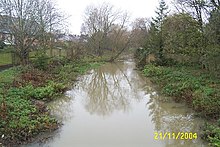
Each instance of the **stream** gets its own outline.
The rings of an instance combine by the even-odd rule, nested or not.
[[[86,74],[78,78],[78,82],[74,83],[72,90],[66,92],[66,96],[51,103],[49,105],[53,115],[60,120],[63,124],[60,129],[52,133],[46,135],[46,140],[26,145],[25,147],[180,147],[204,147],[208,145],[200,139],[200,128],[204,121],[201,119],[194,116],[194,112],[184,104],[176,103],[172,101],[168,98],[163,96],[156,90],[156,86],[150,82],[150,80],[142,76],[141,73],[135,70],[135,63],[131,60],[129,61],[123,61],[116,63],[107,63],[96,69],[91,70]],[[175,133],[180,132],[197,133],[198,137],[197,139],[175,139],[166,137],[163,139],[155,139],[155,133],[162,133],[160,132]]]

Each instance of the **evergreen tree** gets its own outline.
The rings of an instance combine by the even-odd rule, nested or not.
[[[159,32],[162,31],[162,25],[163,21],[167,16],[169,12],[168,9],[168,7],[164,0],[161,0],[159,4],[159,6],[155,12],[156,12],[157,16],[154,18],[152,18],[153,21],[152,22],[156,28]]]
[[[165,60],[164,59],[163,53],[164,47],[163,30],[163,22],[164,20],[167,16],[169,12],[168,7],[164,0],[162,0],[159,2],[159,6],[156,11],[157,16],[154,18],[152,18],[152,20],[151,29],[153,30],[152,33],[154,33],[153,38],[150,40],[154,42],[149,44],[155,44],[155,46],[151,46],[155,49],[158,56],[161,61]]]

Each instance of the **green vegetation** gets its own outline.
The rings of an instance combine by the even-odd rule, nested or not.
[[[146,65],[143,71],[145,76],[152,77],[152,79],[162,87],[162,92],[167,95],[170,96],[174,97],[175,101],[185,101],[189,103],[196,111],[207,117],[218,117],[220,114],[219,110],[220,108],[220,98],[219,100],[220,92],[220,80],[206,72],[202,71],[198,69],[192,68],[185,66],[174,66],[170,67],[164,66]]]
[[[8,84],[12,84],[12,83],[14,79],[21,71],[19,67],[13,67],[15,68],[11,68],[7,70],[0,72],[0,75],[1,87],[1,89],[3,85]]]
[[[46,103],[59,97],[76,78],[79,75],[85,73],[89,69],[97,67],[102,63],[91,62],[91,63],[80,61],[71,62],[61,58],[45,58],[44,59],[42,55],[38,55],[33,63],[34,64],[25,67],[21,67],[11,68],[0,73],[0,82],[1,80],[0,89],[0,142],[4,145],[12,145],[21,144],[29,141],[39,133],[39,132],[50,131],[58,128],[59,124],[56,119],[52,117],[46,107]]]
[[[0,66],[3,65],[12,64],[12,57],[11,53],[1,53],[0,51]]]
[[[178,1],[174,4],[179,11],[170,15],[168,13],[168,7],[164,0],[160,0],[159,6],[156,12],[156,17],[152,19],[148,28],[142,32],[146,32],[145,43],[141,48],[137,49],[135,55],[137,59],[137,64],[140,69],[143,69],[145,76],[149,77],[161,87],[163,94],[173,97],[175,101],[181,102],[185,102],[196,111],[199,115],[211,120],[212,124],[206,124],[204,128],[204,133],[203,138],[209,141],[211,146],[220,146],[220,127],[219,123],[220,115],[220,63],[220,29],[219,25],[220,19],[220,5],[219,1],[190,0],[186,1]],[[209,18],[204,21],[204,11],[208,14]]]
[[[209,141],[211,146],[214,146],[219,147],[220,145],[220,118],[218,121],[218,124],[216,125],[206,123],[204,129],[203,136],[202,138],[207,140]]]
[[[195,67],[189,67],[181,65],[171,66],[159,66],[150,64],[145,66],[143,72],[145,76],[149,77],[160,86],[163,94],[173,97],[175,101],[180,102],[185,102],[197,112],[201,116],[203,116],[208,119],[212,118],[213,119],[219,118],[220,114],[220,80],[208,72]],[[219,126],[207,124],[204,130],[204,136],[203,138],[208,140],[213,146],[219,145],[220,139],[220,135]],[[220,121],[218,121],[218,125],[219,123]]]

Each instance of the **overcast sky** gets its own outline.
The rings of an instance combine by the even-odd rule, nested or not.
[[[128,11],[131,16],[131,20],[134,20],[134,18],[143,17],[151,18],[151,17],[155,15],[155,11],[159,4],[159,0],[80,0],[76,1],[72,0],[57,0],[57,4],[59,8],[67,14],[70,15],[69,22],[70,23],[69,28],[70,32],[74,34],[79,34],[80,32],[81,25],[83,21],[83,16],[85,9],[88,5],[95,4],[102,4],[104,1],[113,5],[117,8]],[[166,0],[167,4],[171,0]]]

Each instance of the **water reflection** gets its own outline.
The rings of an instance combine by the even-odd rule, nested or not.
[[[64,96],[64,97],[57,99],[57,100],[50,103],[49,104],[48,106],[51,112],[51,114],[55,116],[58,120],[62,121],[66,121],[73,117],[74,116],[74,112],[72,107],[71,106],[73,105],[73,101],[74,102],[72,98],[68,96]]]
[[[42,144],[37,143],[27,146],[36,147],[46,146],[53,147],[59,147],[61,146],[70,147],[74,146],[79,147],[143,147],[149,146],[161,147],[176,147],[180,146],[189,147],[206,146],[200,139],[194,140],[154,140],[154,132],[191,132],[193,133],[199,130],[201,120],[193,117],[193,112],[185,107],[184,105],[165,101],[169,100],[162,96],[159,96],[152,83],[135,70],[134,71],[135,66],[133,62],[122,62],[115,64],[106,64],[97,69],[90,71],[90,74],[82,76],[76,84],[74,88],[66,93],[67,97],[57,100],[50,104],[53,114],[58,118],[62,120],[64,124],[53,138],[47,142]]]
[[[129,62],[126,64],[121,63],[113,64],[115,63],[105,65],[93,71],[88,75],[81,79],[79,84],[77,86],[77,90],[75,89],[68,94],[73,97],[78,94],[83,95],[86,110],[92,114],[95,114],[103,116],[107,116],[115,111],[120,110],[124,112],[128,112],[132,110],[130,103],[131,99],[139,100],[143,98],[139,96],[139,89],[143,87],[143,82],[137,72],[134,72],[133,67],[134,69],[134,64]]]
[[[170,133],[186,132],[191,133],[197,133],[197,139],[190,140],[180,139],[168,139],[164,140],[165,144],[170,147],[175,146],[182,146],[180,145],[189,146],[204,146],[200,138],[200,133],[198,132],[203,122],[202,119],[198,118],[194,118],[192,109],[187,108],[187,110],[185,104],[181,104],[173,102],[161,102],[161,98],[156,93],[155,95],[151,95],[150,98],[149,102],[147,104],[149,111],[150,109],[149,117],[151,117],[153,124],[154,122],[155,128],[155,132]]]

